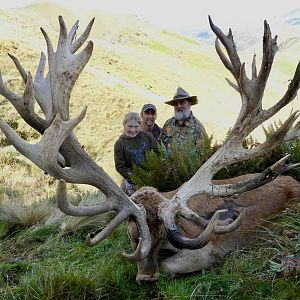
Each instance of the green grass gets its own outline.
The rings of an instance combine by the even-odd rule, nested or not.
[[[157,42],[153,42],[149,45],[148,46],[149,48],[154,50],[165,54],[172,55],[173,55],[177,53],[173,50],[167,47],[163,44],[159,42],[155,41]]]
[[[195,45],[199,45],[199,42],[196,40],[180,34],[176,32],[174,32],[167,30],[163,30],[162,32],[163,34],[177,39],[182,40],[190,44]]]
[[[109,237],[98,245],[91,248],[85,245],[84,237],[92,228],[86,228],[65,237],[58,236],[56,226],[39,226],[18,231],[0,240],[0,293],[3,299],[139,299],[266,299],[296,299],[300,286],[300,280],[299,273],[285,271],[283,262],[287,257],[300,254],[300,245],[296,235],[300,230],[300,204],[282,213],[273,230],[266,239],[243,250],[235,252],[228,256],[224,263],[209,270],[204,270],[172,279],[162,275],[157,283],[150,285],[140,286],[135,283],[136,264],[125,260],[120,253],[124,251],[130,251],[125,224],[116,229]],[[287,237],[283,232],[288,229],[295,233],[293,237]]]

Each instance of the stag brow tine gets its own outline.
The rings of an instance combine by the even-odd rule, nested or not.
[[[23,80],[26,85],[27,79],[27,73],[20,63],[18,59],[13,55],[9,53],[8,54],[13,61]]]
[[[187,244],[188,244],[188,249],[196,249],[200,248],[204,246],[209,242],[211,238],[214,233],[215,226],[216,226],[220,215],[225,212],[227,212],[227,209],[222,209],[224,210],[217,210],[213,215],[208,224],[202,233],[197,237],[193,239],[189,239],[183,238],[185,239]]]
[[[203,227],[207,226],[208,222],[208,221],[200,216],[192,210],[185,204],[184,204],[179,213],[181,215],[185,218],[192,221],[193,222]]]
[[[219,234],[228,233],[233,231],[239,227],[242,223],[245,215],[245,210],[243,209],[240,213],[237,219],[235,220],[231,223],[227,225],[223,226],[216,225],[214,231],[215,233]]]
[[[107,237],[110,233],[128,217],[128,212],[124,209],[122,209],[106,226],[105,228],[94,236],[92,235],[94,234],[89,234],[86,239],[86,244],[90,246],[93,246],[97,244]]]
[[[115,209],[115,204],[110,201],[106,201],[88,206],[75,206],[73,205],[68,201],[66,189],[66,182],[63,180],[59,180],[58,183],[56,193],[56,199],[58,208],[65,213],[72,216],[92,216],[106,212],[111,211]]]
[[[133,261],[137,261],[141,260],[143,256],[141,256],[142,240],[142,238],[140,237],[138,237],[138,243],[136,248],[134,252],[135,253],[129,254],[128,254],[124,252],[122,252],[123,257],[124,257],[128,260]]]
[[[95,18],[93,18],[89,23],[86,28],[85,30],[75,42],[71,45],[70,50],[72,54],[76,52],[87,39],[88,38],[93,25],[95,20]]]
[[[214,229],[218,221],[219,215],[228,210],[224,209],[225,210],[217,210],[212,217],[208,223],[208,224],[201,234],[197,237],[192,239],[184,236],[179,232],[174,222],[172,225],[173,227],[166,228],[168,232],[168,238],[172,245],[180,249],[180,248],[193,249],[197,249],[205,246],[210,240],[214,232]]]

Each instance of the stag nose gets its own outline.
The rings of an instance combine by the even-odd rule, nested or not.
[[[136,277],[136,282],[140,285],[153,283],[157,281],[159,277],[159,273],[156,273],[152,275],[145,274],[139,275],[139,273]]]

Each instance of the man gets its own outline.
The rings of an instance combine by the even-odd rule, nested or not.
[[[152,104],[145,104],[142,108],[141,112],[142,124],[142,130],[152,133],[152,134],[157,141],[159,137],[161,132],[161,128],[155,123],[155,121],[157,117],[157,111],[156,107]]]
[[[199,149],[201,145],[204,138],[208,136],[203,125],[198,119],[194,117],[190,107],[198,103],[197,96],[192,96],[182,88],[178,87],[177,91],[174,96],[172,100],[164,102],[174,107],[174,117],[173,117],[166,121],[162,129],[160,140],[166,147],[168,149],[170,149],[172,144],[175,143],[181,145],[183,145],[190,136],[193,140],[197,149]]]

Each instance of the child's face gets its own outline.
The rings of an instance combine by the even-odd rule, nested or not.
[[[125,123],[124,127],[124,131],[126,135],[133,138],[134,137],[141,131],[141,127],[140,123],[135,120],[129,120]]]

